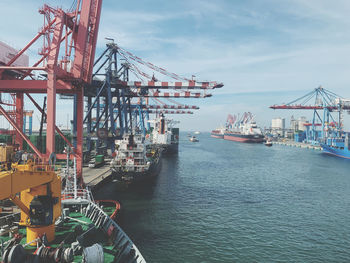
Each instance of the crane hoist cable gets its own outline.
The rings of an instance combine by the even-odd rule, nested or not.
[[[119,46],[117,44],[118,51],[124,58],[127,57],[128,57],[135,61],[152,69],[164,75],[168,76],[177,80],[180,80],[191,81],[190,79],[183,77],[182,77],[175,73],[172,73],[163,68],[157,66],[149,62],[145,61],[139,57],[125,50]]]
[[[178,102],[169,98],[166,98],[167,100],[171,102],[180,106],[184,106],[184,104]]]

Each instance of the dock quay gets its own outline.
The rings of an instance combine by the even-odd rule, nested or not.
[[[313,145],[305,143],[292,141],[291,140],[288,140],[284,141],[274,141],[271,143],[278,145],[283,145],[293,147],[305,148],[309,149],[318,150],[322,150],[322,147],[317,145]]]
[[[108,160],[106,163],[106,164],[101,167],[93,168],[87,167],[83,167],[83,178],[86,185],[87,186],[92,189],[102,182],[102,181],[108,177],[111,173],[109,162]]]

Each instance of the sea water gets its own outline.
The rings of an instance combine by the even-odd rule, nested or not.
[[[123,211],[120,224],[138,247],[148,262],[350,262],[350,161],[322,154],[321,151],[277,145],[268,148],[262,144],[247,144],[211,138],[209,132],[198,135],[199,142],[190,142],[182,132],[178,155],[163,158],[161,171],[153,186],[147,186],[124,192],[118,192],[112,182],[96,192],[97,198],[114,199],[121,201]]]

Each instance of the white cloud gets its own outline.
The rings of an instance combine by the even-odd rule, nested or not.
[[[207,1],[192,0],[172,2],[169,10],[161,13],[157,7],[145,10],[130,2],[105,1],[102,12],[98,44],[100,52],[105,46],[105,37],[112,37],[123,47],[139,56],[171,71],[189,77],[193,74],[200,80],[215,80],[224,82],[225,88],[213,92],[214,97],[209,100],[216,102],[215,94],[233,95],[242,92],[251,92],[253,97],[255,92],[301,90],[310,90],[322,84],[325,87],[346,97],[350,97],[348,73],[350,69],[350,26],[350,2],[345,0],[334,1],[318,0],[305,0],[225,1]],[[37,13],[37,8],[46,1],[13,1],[5,0],[0,2],[0,9],[5,11],[0,19],[0,38],[18,48],[23,47],[37,32],[42,23],[42,16]],[[205,121],[206,115],[212,121],[216,120],[215,115],[226,115],[227,108],[220,105],[220,99],[208,111],[204,106],[194,119],[190,116],[181,117],[188,126],[201,125],[195,122]],[[253,106],[247,102],[234,105],[231,112],[244,111]],[[40,46],[34,46],[29,55],[34,55]],[[66,1],[61,3],[69,8],[72,1]],[[254,110],[270,113],[262,107]],[[281,93],[280,101],[288,101]],[[54,0],[48,1],[55,4]]]

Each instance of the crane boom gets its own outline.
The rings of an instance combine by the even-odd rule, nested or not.
[[[170,82],[150,81],[146,82],[138,81],[118,81],[117,84],[118,87],[142,88],[148,88],[153,89],[151,88],[160,89],[211,89],[222,88],[223,84],[222,83],[210,82],[198,82],[194,81],[180,82]]]
[[[30,174],[25,173],[22,171],[15,170],[17,171],[5,171],[0,173],[0,184],[1,188],[0,195],[0,200],[2,200],[14,197],[18,193],[24,190],[52,182],[56,174],[53,172],[45,172],[43,171]]]
[[[148,113],[155,114],[160,113],[160,112],[164,114],[193,114],[193,112],[191,111],[187,111],[179,110],[175,111],[163,110],[158,111],[156,110],[147,110]]]
[[[95,50],[97,40],[100,17],[101,10],[102,4],[102,0],[86,0],[82,2],[81,11],[78,27],[78,32],[76,40],[75,49],[75,56],[74,61],[73,74],[77,79],[81,79],[88,83],[91,81],[92,72],[93,64],[94,64]]]
[[[335,106],[325,106],[327,107],[319,106],[315,106],[309,105],[311,106],[303,105],[273,105],[268,108],[275,109],[294,109],[311,110],[322,110],[326,108],[330,111],[335,111],[339,110],[339,108]],[[345,110],[350,110],[350,106],[345,106],[341,108]]]
[[[194,110],[195,109],[199,109],[199,107],[198,106],[190,105],[169,105],[166,104],[162,105],[142,105],[142,108],[151,109],[190,109]]]

